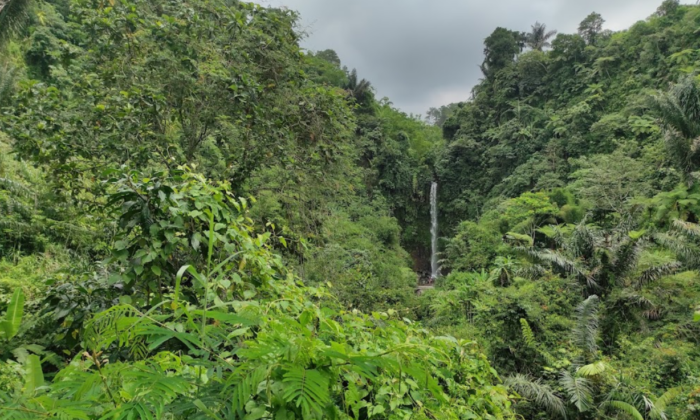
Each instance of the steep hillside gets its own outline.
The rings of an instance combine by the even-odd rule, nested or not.
[[[498,27],[485,41],[483,79],[474,89],[471,100],[441,110],[453,112],[442,125],[446,143],[435,166],[440,186],[443,272],[447,274],[424,299],[422,320],[434,329],[479,341],[508,385],[525,398],[515,408],[524,418],[699,418],[700,312],[694,312],[700,301],[699,187],[698,137],[700,133],[700,6],[680,6],[677,1],[665,1],[654,15],[622,32],[604,31],[604,18],[594,13],[581,22],[578,34],[548,35],[545,26],[537,24],[528,35]]]

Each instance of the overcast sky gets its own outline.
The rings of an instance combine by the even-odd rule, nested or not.
[[[663,0],[317,0],[258,0],[262,3],[276,7],[283,6],[301,12],[301,27],[308,35],[301,46],[311,50],[335,49],[345,66],[357,69],[360,76],[371,81],[379,98],[386,96],[399,108],[407,113],[424,114],[429,108],[468,99],[471,89],[482,75],[478,67],[483,60],[483,40],[498,26],[526,32],[537,21],[544,23],[550,28],[566,33],[576,32],[580,21],[593,11],[600,13],[606,21],[604,28],[615,30],[624,29],[654,13]],[[697,0],[681,0],[687,4],[694,4]]]

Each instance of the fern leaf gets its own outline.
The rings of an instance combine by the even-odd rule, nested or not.
[[[20,182],[4,177],[0,177],[0,188],[10,192],[14,195],[22,197],[29,197],[33,198],[36,197],[36,193],[32,189]]]
[[[130,390],[135,400],[145,403],[149,412],[154,412],[157,418],[162,418],[165,405],[181,396],[188,394],[189,390],[194,387],[181,377],[173,376],[167,376],[157,368],[151,367],[133,366],[132,369],[127,370],[122,374],[124,379],[124,388]]]
[[[330,402],[329,389],[329,384],[327,379],[319,370],[309,370],[299,367],[290,367],[284,375],[283,381],[286,386],[283,397],[286,402],[290,402],[294,401],[297,407],[301,407],[305,418],[310,417],[312,412],[320,414],[325,406]]]
[[[135,401],[137,402],[131,402],[124,404],[113,410],[106,412],[105,415],[100,418],[100,420],[130,420],[134,419],[147,420],[155,420],[156,418],[149,408],[144,403]]]
[[[85,341],[87,346],[96,351],[106,349],[113,343],[118,342],[120,347],[133,343],[136,336],[136,332],[135,327],[143,323],[145,328],[150,322],[145,317],[141,316],[140,312],[130,305],[118,305],[98,314],[87,323],[85,333]]]
[[[526,319],[521,318],[520,321],[523,336],[525,341],[527,345],[533,349],[537,347],[537,344],[535,339],[534,334]]]
[[[260,366],[258,368],[246,373],[241,377],[239,371],[229,379],[229,384],[223,389],[227,389],[232,385],[231,382],[234,381],[235,385],[231,406],[231,410],[236,413],[242,418],[244,414],[245,405],[257,394],[258,387],[267,375],[267,370],[266,366]]]

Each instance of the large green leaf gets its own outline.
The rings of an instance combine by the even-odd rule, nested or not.
[[[21,289],[17,288],[14,293],[12,298],[9,304],[5,318],[0,324],[0,335],[7,340],[9,340],[16,336],[19,330],[23,316],[23,309],[25,298]]]
[[[644,420],[644,418],[635,407],[628,403],[621,401],[609,401],[605,403],[606,407],[619,411],[626,413],[628,415],[635,420]]]
[[[35,393],[36,389],[44,385],[44,378],[40,360],[39,356],[34,355],[30,355],[27,359],[25,366],[26,366],[25,387],[25,393],[28,395],[32,395]]]

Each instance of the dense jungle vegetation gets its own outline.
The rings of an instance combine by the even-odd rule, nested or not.
[[[484,41],[483,78],[466,101],[429,110],[425,119],[400,112],[354,69],[346,67],[334,50],[303,51],[296,12],[232,0],[0,0],[0,419],[598,419],[700,419],[700,28],[700,8],[666,0],[654,15],[622,32],[605,31],[603,17],[594,12],[583,20],[577,34],[559,34],[536,22],[528,34],[499,27]],[[439,184],[441,274],[433,289],[416,296],[415,287],[430,261],[429,189],[433,180]]]

